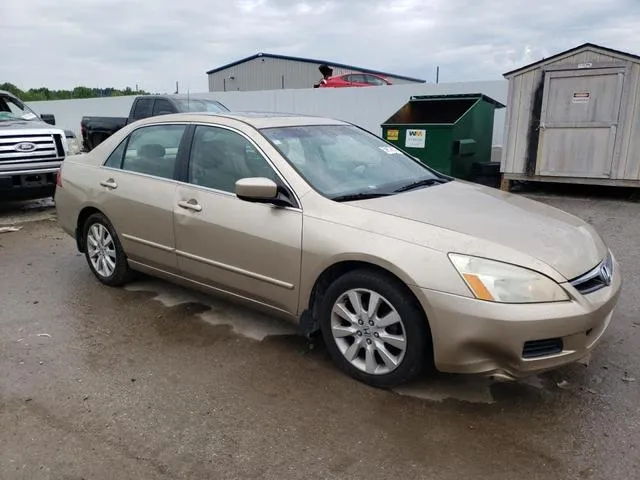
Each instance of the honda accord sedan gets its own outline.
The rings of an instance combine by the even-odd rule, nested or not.
[[[298,323],[303,334],[321,333],[332,359],[344,372],[370,385],[387,389],[433,370],[517,378],[580,360],[596,346],[610,323],[623,281],[614,255],[590,225],[566,213],[517,195],[445,177],[360,127],[333,119],[266,113],[189,113],[150,118],[128,125],[89,153],[67,158],[58,177],[55,199],[60,225],[74,240],[100,283],[115,287],[132,280],[134,272],[143,272],[216,295],[220,294]]]

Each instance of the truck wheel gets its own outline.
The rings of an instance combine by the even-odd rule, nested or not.
[[[433,352],[430,330],[424,313],[415,300],[396,280],[369,270],[359,270],[350,272],[339,278],[328,288],[322,300],[320,324],[325,343],[334,362],[345,372],[364,383],[380,388],[390,388],[413,379],[433,365]]]
[[[111,286],[120,286],[128,282],[132,279],[133,274],[114,228],[107,218],[102,213],[94,213],[86,220],[83,230],[83,236],[85,255],[90,268],[96,277],[104,284]]]

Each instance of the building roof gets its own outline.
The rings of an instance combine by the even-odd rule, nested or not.
[[[397,78],[409,81],[424,83],[426,83],[426,81],[422,79],[414,78],[390,73],[373,70],[350,65],[309,58],[298,57],[282,55],[266,53],[257,53],[257,54],[244,58],[213,69],[206,72],[208,74],[212,74],[243,63],[259,58],[269,58],[315,64],[319,65],[326,64],[332,67],[342,68],[356,71],[362,73],[367,73]]]
[[[640,60],[640,56],[617,50],[587,42],[571,49],[558,53],[550,57],[545,58],[514,70],[504,73],[503,76],[506,77],[551,61],[563,56],[574,53],[587,48],[593,48],[616,55],[628,57],[633,59]]]

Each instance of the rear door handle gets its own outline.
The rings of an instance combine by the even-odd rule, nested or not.
[[[202,211],[202,206],[194,199],[192,199],[188,201],[180,201],[178,202],[178,206],[184,209],[186,209],[198,212]]]
[[[112,189],[116,189],[117,188],[117,184],[114,179],[113,180],[112,178],[105,181],[100,181],[100,185],[104,187]]]

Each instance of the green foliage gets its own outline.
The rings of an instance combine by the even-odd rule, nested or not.
[[[56,100],[75,99],[105,97],[137,95],[143,95],[148,93],[143,91],[135,91],[128,86],[123,90],[112,88],[105,88],[103,89],[78,86],[71,90],[50,90],[45,87],[23,91],[16,86],[10,83],[1,83],[0,90],[8,91],[15,95],[22,100],[28,102],[35,101]]]

